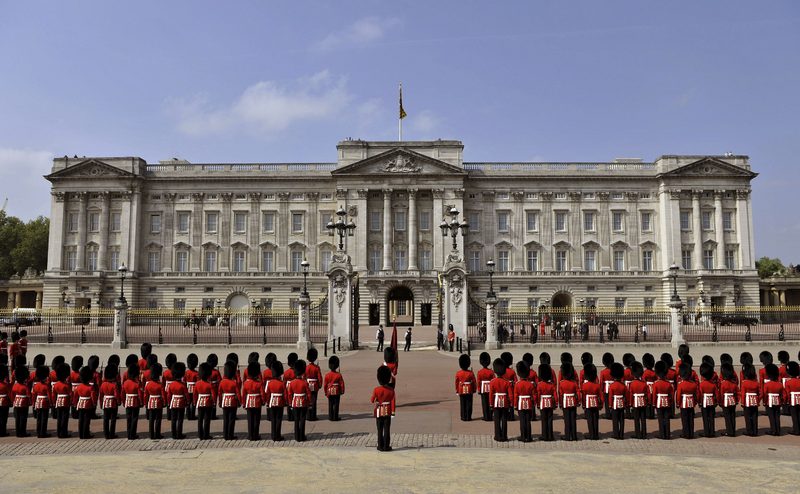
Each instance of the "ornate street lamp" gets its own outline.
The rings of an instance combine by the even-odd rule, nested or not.
[[[585,316],[585,300],[584,298],[580,298],[579,301],[581,309],[581,318],[582,322],[585,321],[586,317]]]
[[[356,226],[352,219],[348,220],[346,219],[347,213],[341,205],[335,214],[338,218],[335,222],[332,218],[326,226],[329,231],[329,235],[333,237],[335,233],[338,233],[339,239],[338,247],[340,251],[344,250],[344,236],[353,237]]]
[[[303,270],[303,286],[302,295],[306,297],[308,296],[307,287],[307,279],[309,266],[309,262],[305,259],[303,259],[302,263],[301,261],[301,266]]]
[[[127,303],[124,294],[124,283],[128,269],[123,263],[118,269],[121,279],[121,289],[119,299],[119,303]]]
[[[669,268],[670,274],[672,281],[673,290],[672,295],[670,301],[673,302],[680,302],[681,300],[678,294],[677,289],[677,279],[679,268],[677,264],[673,263]]]
[[[449,224],[446,219],[443,219],[440,225],[443,237],[447,239],[448,233],[452,238],[452,247],[453,251],[458,251],[457,240],[458,231],[461,230],[462,236],[466,237],[469,230],[469,224],[465,221],[459,223],[458,216],[461,213],[454,207],[450,210],[449,214],[451,217]]]
[[[493,281],[492,279],[494,271],[495,262],[491,259],[489,260],[488,260],[486,264],[488,269],[490,285],[490,288],[488,293],[488,297],[493,298],[495,297],[495,293],[493,289]]]

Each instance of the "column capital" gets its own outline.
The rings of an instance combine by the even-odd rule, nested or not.
[[[64,192],[60,191],[51,191],[51,195],[55,198],[57,202],[64,202],[66,198],[66,194]]]
[[[307,198],[312,201],[316,201],[315,202],[319,200],[320,194],[319,192],[308,192],[306,195]]]
[[[717,200],[721,201],[724,196],[726,192],[725,190],[714,190],[713,192],[713,196],[715,200]]]
[[[540,192],[540,197],[542,201],[551,201],[553,198],[553,193],[551,192]],[[606,195],[606,199],[608,198],[607,193],[605,193]]]
[[[82,204],[86,203],[89,197],[89,196],[88,192],[79,192],[75,193],[75,195]]]
[[[639,197],[639,192],[631,191],[627,192],[626,191],[626,196],[629,202],[634,202],[638,201]]]
[[[407,190],[407,192],[410,200],[411,199],[415,199],[418,192],[418,189],[414,188],[411,188]]]
[[[463,199],[465,191],[463,188],[456,188],[458,189],[454,189],[454,193],[457,199]]]
[[[232,201],[233,197],[233,193],[227,192],[219,194],[224,203],[229,203]]]
[[[360,199],[367,199],[368,197],[369,190],[367,189],[358,189],[357,192],[357,198]]]
[[[680,199],[682,195],[682,191],[679,189],[669,189],[668,192],[670,196],[670,199],[674,200],[678,200]]]
[[[389,188],[386,188],[382,189],[384,199],[390,199],[392,195],[393,191],[393,189]]]
[[[433,198],[436,199],[443,199],[445,190],[441,188],[434,188],[436,189],[432,189]]]
[[[284,202],[288,202],[290,198],[290,193],[288,192],[278,192],[277,195],[279,201]]]
[[[203,202],[205,195],[204,193],[200,192],[198,193],[193,193],[192,192],[191,197],[194,202],[199,203]]]
[[[691,190],[690,192],[692,199],[692,200],[696,200],[699,201],[702,196],[703,192],[703,190]]]
[[[177,194],[175,193],[169,192],[171,193],[167,193],[163,194],[164,197],[167,202],[174,203],[177,197]]]
[[[568,192],[568,195],[571,201],[580,201],[582,198],[582,193],[577,191],[571,191],[573,192]],[[511,194],[515,194],[517,193],[513,193]],[[516,195],[515,198],[516,200]]]
[[[341,200],[347,199],[348,195],[348,189],[344,188],[337,188],[335,192],[335,195],[336,199]]]
[[[737,199],[741,200],[745,200],[749,198],[751,191],[752,190],[746,189],[740,189],[736,190],[736,195]]]
[[[262,194],[261,192],[251,192],[247,194],[249,195],[248,196],[251,201],[255,201],[257,202],[261,200]]]

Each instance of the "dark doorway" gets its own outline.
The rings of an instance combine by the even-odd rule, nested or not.
[[[561,292],[554,295],[552,301],[552,317],[554,321],[561,322],[570,320],[572,304],[572,297],[569,293]]]
[[[432,319],[432,304],[428,303],[423,303],[420,307],[420,321],[421,325],[431,325]]]
[[[380,304],[374,303],[369,303],[369,325],[374,326],[380,324]]]
[[[396,316],[396,320],[398,324],[409,324],[413,325],[414,321],[414,313],[413,292],[407,286],[399,285],[391,289],[387,295],[387,319],[386,324],[391,326],[393,317]]]

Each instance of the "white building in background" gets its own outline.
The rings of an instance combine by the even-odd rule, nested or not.
[[[438,225],[453,206],[471,226],[466,239],[458,238],[470,273],[470,295],[480,301],[489,287],[485,261],[496,261],[494,283],[501,307],[576,306],[581,298],[587,306],[647,307],[665,305],[671,291],[667,268],[674,262],[682,266],[677,289],[691,307],[702,294],[715,305],[758,305],[759,293],[754,254],[750,183],[754,176],[747,156],[662,156],[652,163],[636,159],[577,163],[464,162],[461,141],[381,142],[349,140],[338,143],[336,163],[298,163],[196,164],[178,160],[149,164],[137,157],[57,158],[47,179],[52,183],[52,208],[48,268],[44,283],[44,306],[110,306],[120,287],[117,269],[123,262],[130,269],[125,294],[134,307],[191,309],[219,305],[237,308],[253,305],[287,310],[295,302],[302,284],[301,260],[309,260],[312,299],[323,298],[327,281],[324,275],[337,244],[325,226],[342,206],[358,227],[345,243],[359,277],[361,323],[385,322],[396,311],[399,321],[428,324],[437,318],[438,274],[450,250],[451,239],[443,239]]]

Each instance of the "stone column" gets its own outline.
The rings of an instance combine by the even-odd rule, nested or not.
[[[232,206],[231,202],[233,198],[233,193],[222,193],[220,196],[223,202],[219,228],[220,247],[218,257],[218,263],[219,271],[231,271],[231,241],[232,219]]]
[[[383,210],[383,263],[382,270],[387,271],[392,269],[392,236],[391,225],[391,203],[392,189],[383,189],[383,196],[384,201]]]
[[[162,270],[168,272],[173,271],[174,261],[173,257],[175,228],[174,229],[175,205],[175,201],[178,195],[174,193],[165,193],[163,195],[165,202],[165,206],[163,216],[162,236],[164,245],[162,263]]]
[[[101,193],[101,208],[99,230],[98,268],[100,272],[108,271],[108,248],[110,209],[110,192],[106,191]]]
[[[627,202],[626,209],[627,221],[625,227],[625,233],[629,247],[628,257],[626,267],[626,271],[637,271],[640,269],[641,259],[640,235],[639,233],[640,219],[638,207],[638,200],[639,196],[638,192],[628,192],[626,195]]]
[[[64,269],[63,262],[64,230],[64,226],[66,219],[66,204],[67,194],[60,192],[51,192],[51,218],[49,231],[48,254],[48,269],[56,271]]]
[[[77,257],[77,270],[82,271],[86,270],[86,257],[87,225],[87,211],[88,193],[84,192],[78,192],[80,208],[78,220],[78,234]]]
[[[692,191],[692,230],[694,242],[693,257],[693,264],[696,265],[698,270],[704,270],[703,259],[702,230],[700,200],[703,191]]]
[[[468,286],[466,282],[466,268],[463,262],[450,262],[445,268],[445,272],[443,277],[444,293],[444,308],[445,312],[444,317],[445,331],[452,324],[457,336],[463,339],[467,339],[467,315],[468,295]]]
[[[275,255],[276,271],[283,272],[287,271],[289,252],[288,245],[289,231],[291,228],[291,218],[289,210],[289,205],[290,193],[286,192],[280,192],[277,194],[279,202],[279,211],[274,225],[276,230],[277,246]]]
[[[204,193],[192,193],[193,208],[192,213],[191,238],[190,267],[190,271],[194,272],[198,272],[202,270],[203,263],[202,256],[203,258],[202,242],[204,223],[204,217],[203,207]]]
[[[552,271],[554,264],[553,235],[553,214],[551,201],[553,194],[550,192],[541,192],[539,195],[541,199],[542,208],[540,229],[542,242],[542,253],[540,261],[541,265],[541,270],[546,271]]]
[[[247,270],[251,272],[255,272],[259,271],[260,253],[259,243],[261,224],[261,219],[260,202],[262,194],[259,192],[253,192],[248,195],[250,202],[250,212],[248,236],[248,265]]]
[[[318,204],[319,196],[319,192],[309,192],[304,195],[308,202],[307,213],[309,217],[307,223],[307,231],[305,235],[306,244],[307,248],[305,257],[310,264],[310,270],[315,272],[318,268],[317,249],[321,226],[319,208]],[[344,240],[347,242],[347,238]]]
[[[715,237],[717,243],[715,257],[715,269],[725,269],[725,246],[723,222],[723,209],[722,200],[724,191],[720,190],[717,190],[713,192],[714,198],[714,205],[715,209],[714,213],[715,227]]]
[[[328,301],[329,307],[328,312],[329,340],[341,338],[347,342],[348,348],[353,349],[352,340],[352,285],[353,271],[350,256],[341,251],[337,251],[332,255],[331,267],[327,274],[329,281]]]
[[[309,337],[308,339],[310,320],[309,307],[311,302],[308,293],[301,293],[299,298],[298,321],[298,332],[297,349],[303,351],[307,351],[310,347]]]
[[[368,205],[369,189],[357,189],[357,198],[355,202],[356,208],[356,215],[354,219],[356,226],[354,239],[355,243],[347,250],[353,254],[354,269],[358,271],[367,271],[367,267],[369,253],[367,244],[369,221]]]
[[[42,308],[43,291],[36,291],[36,298],[35,307],[37,310],[41,310]]]
[[[417,257],[418,239],[417,218],[416,195],[418,191],[417,189],[408,189],[408,195],[409,205],[408,222],[407,226],[408,230],[408,270],[413,271],[418,270],[418,261]]]
[[[512,191],[511,195],[513,199],[512,210],[512,216],[510,224],[511,228],[511,242],[513,246],[512,254],[513,258],[511,261],[513,271],[522,271],[526,270],[525,247],[525,234],[526,230],[523,205],[524,195],[524,191]]]
[[[117,349],[122,349],[127,348],[127,314],[128,306],[126,300],[117,298],[114,307],[114,332],[111,347]]]
[[[441,239],[441,233],[439,230],[439,225],[443,217],[443,209],[444,189],[432,189],[433,199],[433,210],[431,220],[432,240],[433,269],[437,271],[441,270],[444,264],[445,251],[443,243]],[[486,208],[484,211],[488,211]]]
[[[685,343],[682,333],[682,325],[681,310],[684,304],[680,300],[669,303],[670,311],[670,319],[671,341],[672,346],[676,348]]]
[[[19,308],[22,306],[22,290],[19,290],[15,292],[15,303],[14,307]]]
[[[497,329],[496,312],[497,298],[491,293],[486,300],[486,318],[485,322],[486,326],[486,333],[485,350],[491,350],[497,349],[500,347],[497,336]],[[532,328],[532,332],[536,330],[536,328]]]
[[[127,266],[131,275],[131,293],[134,293],[133,275],[138,269],[138,259],[136,254],[138,253],[138,237],[140,229],[141,201],[141,188],[137,185],[132,188],[131,193],[130,215],[129,224],[130,231],[129,238],[129,257]],[[135,299],[133,303],[135,304]]]

